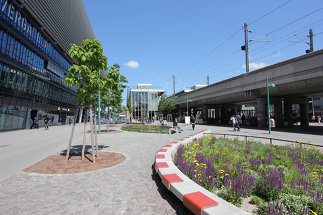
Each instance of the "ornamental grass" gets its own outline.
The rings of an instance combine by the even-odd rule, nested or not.
[[[231,139],[217,138],[213,136],[204,136],[199,139],[195,139],[189,144],[179,146],[175,157],[175,163],[180,170],[195,182],[233,204],[240,206],[243,199],[251,196],[261,200],[255,201],[258,205],[257,210],[254,214],[289,214],[293,215],[310,214],[323,214],[323,153],[317,148],[303,148],[301,144],[296,144],[289,146],[282,146],[263,144],[259,142],[249,141],[245,142],[238,139]]]
[[[127,124],[123,126],[122,125],[121,130],[128,131],[138,132],[147,133],[157,133],[168,134],[169,132],[169,128],[171,127],[165,126],[150,125],[148,124],[145,125],[141,124]]]

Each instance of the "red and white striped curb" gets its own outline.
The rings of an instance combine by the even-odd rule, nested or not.
[[[190,179],[179,170],[175,165],[172,159],[175,155],[177,147],[181,144],[187,144],[195,138],[199,138],[203,136],[203,132],[204,133],[210,132],[207,129],[188,136],[172,142],[166,145],[158,151],[155,157],[155,169],[161,178],[162,182],[168,190],[169,190],[180,199],[187,208],[191,210],[194,214],[201,215],[221,214],[222,215],[228,214],[233,215],[246,215],[250,213],[244,211],[222,199],[200,186]]]

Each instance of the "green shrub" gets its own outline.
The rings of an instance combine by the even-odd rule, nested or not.
[[[282,193],[282,198],[283,210],[284,214],[287,214],[288,212],[292,215],[296,215],[301,214],[302,211],[304,207],[308,207],[306,206],[313,201],[311,198],[311,197],[304,195],[283,194]]]
[[[229,190],[223,189],[225,190],[221,190],[217,195],[221,198],[239,207],[241,206],[242,201],[242,197],[237,197],[237,195],[234,195],[234,192],[233,194],[228,191]]]
[[[259,206],[262,202],[261,198],[260,198],[257,196],[253,196],[250,202],[252,204]]]

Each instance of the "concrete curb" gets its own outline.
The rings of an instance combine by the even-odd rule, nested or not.
[[[173,158],[175,155],[177,147],[181,144],[187,144],[195,138],[199,138],[203,136],[203,134],[210,131],[206,129],[188,136],[172,142],[166,145],[158,151],[155,157],[155,167],[156,171],[161,178],[162,182],[168,190],[169,190],[179,199],[183,202],[183,204],[195,214],[202,215],[220,214],[241,215],[249,215],[251,214],[239,208],[220,198],[197,184],[185,175],[177,168],[173,162]]]

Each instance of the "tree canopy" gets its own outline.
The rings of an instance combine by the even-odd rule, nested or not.
[[[175,108],[175,104],[174,97],[167,97],[164,93],[162,96],[161,94],[160,100],[158,106],[158,110],[160,113],[167,114],[171,113]]]
[[[70,44],[71,47],[69,51],[70,56],[78,62],[71,66],[67,77],[65,80],[65,86],[75,86],[78,88],[76,93],[79,105],[90,105],[97,106],[98,96],[98,91],[101,91],[102,104],[116,107],[121,105],[122,99],[121,95],[125,87],[124,83],[128,82],[125,77],[120,74],[120,67],[117,63],[110,67],[107,61],[108,59],[103,53],[103,49],[101,43],[95,39],[90,40],[86,39],[79,46],[75,44]],[[102,74],[103,71],[108,71],[105,77]]]

